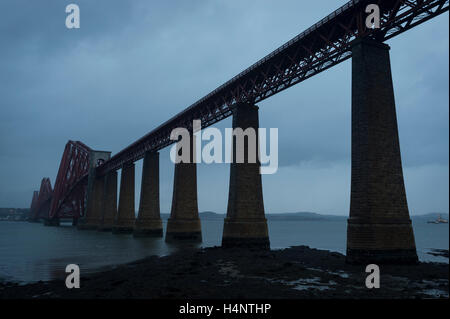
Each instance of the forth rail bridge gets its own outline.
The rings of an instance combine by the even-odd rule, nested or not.
[[[59,225],[60,219],[70,218],[79,229],[132,233],[136,236],[163,236],[159,199],[159,150],[175,142],[169,138],[173,129],[183,127],[192,132],[193,119],[201,120],[202,129],[233,115],[233,128],[259,128],[257,103],[352,57],[352,105],[351,199],[347,233],[347,261],[351,263],[379,262],[414,263],[418,261],[413,231],[407,204],[402,167],[389,52],[390,47],[383,42],[449,10],[448,0],[353,0],[344,5],[204,97],[113,156],[109,152],[93,150],[79,141],[70,141],[66,144],[53,190],[49,178],[43,178],[40,190],[34,192],[30,212],[30,220],[44,219],[46,225]],[[268,229],[264,211],[261,176],[259,172],[260,163],[231,163],[227,216],[224,221],[222,247],[243,246],[269,247]],[[198,212],[197,196],[196,163],[175,163],[172,208],[166,231],[166,240],[201,240],[201,225]],[[135,161],[144,158],[138,217],[135,218]],[[366,27],[366,7],[370,4],[377,4],[380,10],[380,25],[377,29]],[[117,172],[122,169],[117,208]]]

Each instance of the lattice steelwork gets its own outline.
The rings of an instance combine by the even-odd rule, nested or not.
[[[30,206],[30,210],[29,217],[31,220],[35,219],[35,217],[38,201],[39,191],[34,191],[33,194],[32,201]]]
[[[84,215],[85,208],[87,180],[89,169],[89,160],[91,149],[79,141],[69,141],[66,145],[59,168],[49,215],[50,218],[77,218]]]
[[[192,130],[192,121],[199,118],[202,122],[202,127],[207,127],[231,115],[231,106],[237,102],[257,103],[281,91],[321,72],[351,57],[350,49],[353,41],[358,38],[367,37],[372,37],[381,41],[385,41],[444,12],[448,11],[448,0],[354,0],[349,2],[265,57],[143,137],[118,153],[98,168],[98,174],[105,174],[109,171],[119,169],[126,163],[141,159],[146,151],[161,149],[173,143],[170,139],[170,132],[177,127],[184,127]],[[366,28],[365,21],[367,15],[364,10],[368,4],[378,4],[381,12],[381,28],[376,30]]]
[[[50,203],[52,199],[53,193],[51,183],[49,178],[42,178],[41,184],[39,192],[34,191],[33,197],[33,201],[35,201],[34,206],[32,205],[32,220],[37,220],[41,218],[47,219],[48,218]],[[35,200],[34,198],[37,194],[37,199]]]

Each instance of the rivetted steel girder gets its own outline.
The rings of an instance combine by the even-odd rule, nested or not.
[[[89,160],[91,149],[79,141],[70,141],[66,144],[55,183],[55,188],[50,208],[49,217],[54,218],[73,217],[77,218],[83,215],[84,211],[86,195],[87,180],[89,169]]]
[[[174,128],[181,127],[192,129],[192,121],[199,118],[202,122],[202,128],[207,127],[231,115],[231,106],[237,102],[257,103],[281,91],[321,72],[351,57],[350,49],[353,41],[358,38],[371,37],[381,41],[385,41],[430,19],[448,11],[448,0],[354,0],[347,3],[317,23],[210,93],[192,105],[118,153],[98,168],[97,174],[103,175],[112,170],[117,170],[127,163],[142,159],[146,151],[157,151],[173,143],[170,139],[171,132]],[[380,9],[380,29],[368,29],[365,24],[366,16],[365,9],[368,4],[377,4]]]
[[[50,180],[49,178],[42,178],[41,184],[39,192],[33,192],[33,202],[35,197],[37,193],[37,198],[32,211],[32,220],[36,220],[40,218],[48,218],[48,211],[49,203],[52,199],[53,191]]]
[[[35,218],[35,214],[38,202],[38,199],[39,191],[34,191],[33,194],[32,201],[30,206],[30,210],[29,217],[30,219],[34,219]]]

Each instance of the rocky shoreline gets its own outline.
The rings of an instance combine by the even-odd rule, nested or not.
[[[151,256],[128,264],[116,266],[112,269],[84,276],[81,268],[81,287],[77,289],[67,289],[63,278],[46,282],[40,282],[23,285],[15,283],[0,283],[0,299],[40,299],[57,298],[70,299],[115,298],[217,299],[353,299],[380,298],[384,299],[423,298],[448,298],[449,294],[448,278],[449,274],[449,264],[439,263],[421,263],[410,266],[380,265],[381,279],[379,289],[368,289],[365,285],[366,276],[365,266],[349,265],[345,263],[345,256],[339,253],[314,249],[304,246],[298,246],[280,250],[262,251],[235,249],[224,249],[217,247],[200,249],[196,248],[186,249],[165,257]]]

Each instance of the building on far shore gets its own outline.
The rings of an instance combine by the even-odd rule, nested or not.
[[[0,208],[0,221],[24,221],[28,219],[29,209],[27,208]]]

